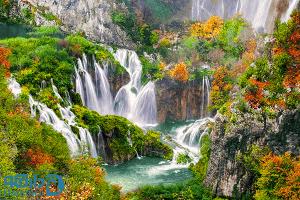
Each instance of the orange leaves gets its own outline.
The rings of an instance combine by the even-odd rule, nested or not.
[[[265,156],[261,159],[260,170],[261,176],[258,180],[257,184],[259,189],[256,195],[258,195],[264,190],[268,192],[272,195],[288,200],[288,199],[295,200],[300,199],[300,163],[299,159],[295,159],[288,153],[283,154],[285,155],[280,156],[269,154]]]
[[[206,22],[202,23],[198,22],[191,25],[190,30],[190,34],[193,36],[207,39],[211,39],[219,35],[219,34],[224,23],[222,19],[220,17],[216,16],[211,16]]]
[[[189,77],[189,73],[187,67],[188,66],[184,63],[182,62],[177,64],[176,64],[173,69],[170,70],[169,73],[171,77],[172,78],[179,81],[184,82],[188,81]]]
[[[46,153],[45,153],[40,149],[38,148],[34,150],[32,149],[28,149],[25,155],[25,156],[28,160],[27,164],[32,166],[33,167],[37,168],[41,165],[46,164],[53,164],[54,160],[54,158],[50,155]]]
[[[212,84],[213,89],[218,90],[224,91],[228,91],[232,89],[232,85],[227,83],[226,80],[231,75],[227,68],[223,66],[221,66],[216,69],[216,70],[213,77],[214,79],[213,83]]]
[[[285,77],[283,83],[286,88],[295,88],[300,87],[300,65],[298,65],[294,67],[289,67]]]
[[[10,49],[4,48],[5,47],[0,47],[0,65],[4,66],[5,70],[5,77],[8,78],[10,77],[10,65],[11,65],[9,61],[7,60],[9,55],[11,54],[11,53]]]
[[[217,70],[214,73],[212,85],[212,89],[210,94],[211,102],[212,100],[214,106],[212,107],[218,109],[222,107],[224,103],[229,100],[229,94],[231,90],[233,87],[231,83],[230,82],[232,78],[232,74],[231,73],[226,67],[222,66],[219,67],[215,69]]]
[[[249,89],[248,90],[245,95],[245,99],[253,109],[257,109],[266,104],[267,100],[265,97],[264,92],[265,87],[266,87],[270,84],[267,82],[261,82],[254,79],[250,79],[251,88]]]

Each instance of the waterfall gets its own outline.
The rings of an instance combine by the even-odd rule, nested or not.
[[[21,93],[21,89],[20,85],[14,78],[10,78],[8,82],[8,87],[11,91],[14,96],[15,97],[17,98]]]
[[[75,70],[76,82],[76,92],[79,93],[82,98],[83,103],[92,110],[99,112],[100,112],[99,106],[99,100],[96,94],[95,85],[92,78],[90,74],[87,70],[88,66],[88,63],[87,58],[85,54],[83,54],[83,58],[82,60],[78,58],[78,69]]]
[[[61,100],[63,100],[63,99],[59,93],[57,87],[54,85],[53,80],[54,79],[51,79],[52,89],[56,97],[57,97]],[[43,85],[43,84],[44,83],[40,84]]]
[[[62,134],[66,140],[72,155],[75,156],[80,152],[80,142],[77,136],[72,132],[71,127],[58,117],[53,110],[49,108],[45,105],[39,102],[35,101],[32,97],[33,96],[29,96],[29,100],[30,106],[32,112],[32,116],[36,116],[36,115],[35,111],[38,110],[40,115],[39,120],[40,121],[45,123],[51,125],[54,129]]]
[[[281,21],[286,22],[287,22],[290,17],[290,16],[295,8],[296,8],[300,1],[300,0],[290,0],[289,6],[288,9],[284,15],[282,16]]]
[[[84,105],[97,112],[103,115],[108,114],[114,114],[125,117],[141,126],[146,126],[156,124],[157,110],[155,94],[155,84],[150,81],[143,87],[141,83],[142,66],[137,54],[133,51],[122,49],[118,49],[114,55],[115,59],[119,62],[129,75],[130,80],[127,84],[122,86],[113,98],[108,79],[107,64],[103,64],[103,67],[93,59],[93,63],[89,63],[86,56],[84,54],[82,60],[78,58],[78,65],[75,71],[75,76],[76,92],[80,94]]]
[[[176,135],[174,139],[178,146],[175,150],[174,154],[179,152],[181,153],[183,152],[187,154],[193,161],[195,163],[199,160],[199,156],[200,144],[201,139],[208,131],[207,125],[212,122],[214,122],[214,119],[210,118],[204,118],[196,121],[187,125],[182,126],[176,129],[175,131],[175,135]],[[176,155],[173,156],[176,158]]]
[[[36,117],[37,113],[35,112],[38,111],[39,115],[39,121],[50,125],[57,131],[61,133],[66,140],[72,156],[78,156],[81,152],[90,153],[92,157],[97,157],[97,153],[96,148],[91,135],[88,130],[81,127],[76,126],[75,118],[75,114],[70,110],[71,106],[65,108],[58,104],[59,109],[62,119],[59,118],[53,110],[49,108],[44,104],[34,100],[30,94],[29,99],[30,108],[32,117]],[[59,98],[62,99],[58,92],[57,88],[53,83],[53,81],[51,81],[54,94]],[[79,134],[80,138],[75,134],[73,132],[71,126],[75,126],[79,130]]]
[[[272,31],[275,20],[278,15],[279,14],[282,16],[282,20],[285,21],[288,19],[293,9],[295,9],[300,0],[289,0],[289,6],[287,10],[283,16],[281,13],[277,13],[277,7],[282,6],[282,1],[270,0],[251,0],[253,1],[245,0],[192,0],[192,7],[191,16],[192,20],[198,20],[202,21],[207,20],[210,16],[215,15],[219,16],[223,18],[229,18],[237,14],[241,14],[247,21],[251,23],[253,28],[257,31],[261,31],[268,32]]]
[[[200,117],[201,118],[207,117],[207,107],[208,107],[210,103],[209,98],[210,100],[210,87],[211,89],[210,82],[210,76],[204,75],[202,78],[201,90],[201,94]],[[211,67],[207,65],[203,65],[201,68],[205,70],[209,70],[210,68]]]

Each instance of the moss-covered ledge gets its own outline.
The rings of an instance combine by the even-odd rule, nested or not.
[[[104,160],[106,162],[110,164],[116,164],[124,162],[132,159],[138,155],[149,156],[161,157],[167,159],[171,159],[173,153],[171,148],[160,141],[160,132],[149,131],[145,134],[142,129],[131,122],[125,118],[118,116],[113,115],[109,115],[103,116],[94,111],[92,111],[85,107],[77,105],[74,105],[72,109],[76,116],[76,121],[80,126],[88,128],[90,132],[91,132],[99,154]]]

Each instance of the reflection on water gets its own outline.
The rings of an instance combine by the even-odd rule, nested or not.
[[[151,185],[168,184],[181,182],[190,179],[192,176],[191,172],[187,169],[185,165],[175,165],[169,162],[159,158],[154,158],[144,157],[141,159],[135,159],[120,165],[114,166],[104,166],[107,172],[107,176],[106,179],[110,182],[114,184],[118,184],[122,186],[122,191],[124,192],[131,191],[140,187],[144,185]]]
[[[24,36],[32,30],[31,27],[25,25],[17,24],[4,24],[0,23],[0,39],[15,37],[21,36],[20,37]]]

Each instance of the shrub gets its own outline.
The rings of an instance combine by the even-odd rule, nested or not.
[[[220,17],[216,16],[211,16],[205,23],[201,23],[199,22],[192,24],[190,28],[190,32],[191,36],[208,39],[211,39],[216,37],[219,35],[222,28],[224,22],[223,21]]]
[[[189,72],[187,68],[187,65],[185,63],[181,62],[181,63],[176,64],[169,72],[171,78],[173,78],[175,80],[183,82],[187,82],[189,78]]]

